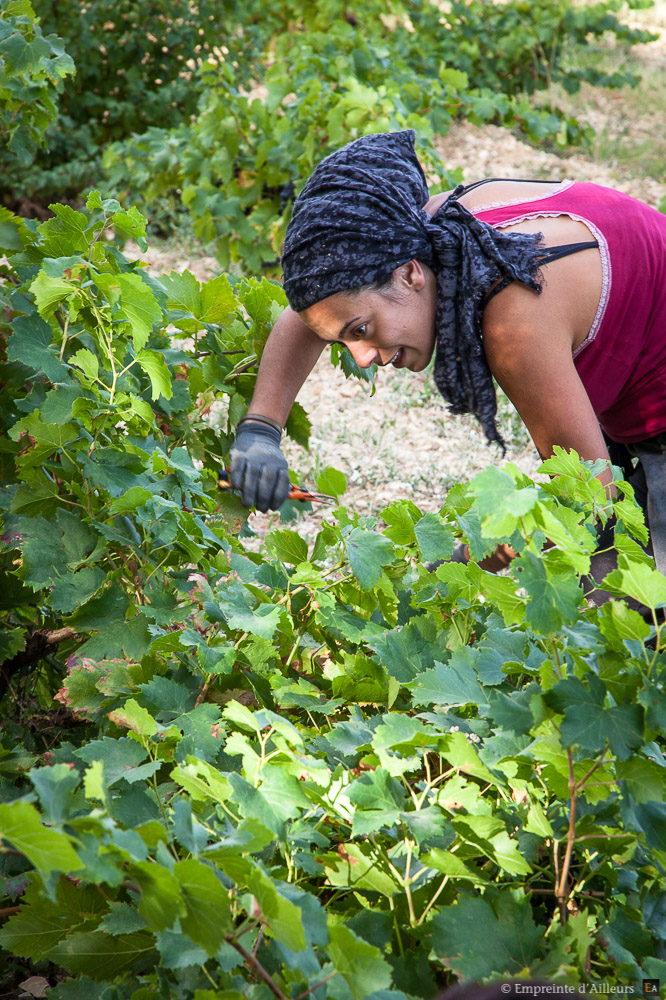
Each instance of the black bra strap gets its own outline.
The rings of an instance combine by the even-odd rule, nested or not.
[[[548,248],[540,255],[539,260],[540,264],[546,264],[583,250],[594,248],[598,248],[598,241],[592,241],[561,245]],[[513,280],[510,276],[506,275],[487,293],[481,304],[482,311],[484,310],[492,298],[511,284]]]
[[[540,257],[541,263],[546,264],[577,252],[588,249],[594,248],[598,248],[598,241],[594,241],[582,242],[556,246],[546,249]]]
[[[481,303],[481,311],[484,311],[488,304],[498,293],[502,291],[512,283],[514,279],[507,275],[504,275],[500,280],[484,297]]]
[[[559,184],[563,182],[559,181],[536,179],[509,178],[487,178],[474,182],[464,186],[461,194],[465,194],[470,191],[485,184],[498,181],[507,182],[535,183],[548,184]]]

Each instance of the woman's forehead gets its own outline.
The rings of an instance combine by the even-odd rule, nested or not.
[[[311,306],[300,314],[305,323],[318,334],[334,339],[344,339],[346,333],[355,323],[364,321],[368,311],[366,307],[360,300],[362,296],[348,296],[343,293],[339,293]]]
[[[360,314],[377,307],[378,297],[377,291],[367,290],[349,293],[345,292],[339,292],[320,301],[301,313],[302,317],[316,317],[319,322],[329,318],[334,319],[347,319],[353,314]]]

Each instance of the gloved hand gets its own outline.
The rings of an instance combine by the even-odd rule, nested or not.
[[[242,503],[247,507],[255,507],[262,512],[280,507],[287,497],[290,487],[287,463],[279,448],[281,434],[277,426],[244,418],[237,427],[235,441],[231,451],[230,478],[232,488],[240,490]]]
[[[459,563],[466,564],[470,561],[469,548],[466,544],[461,543],[457,543],[450,558],[437,560],[433,562],[429,562],[425,564],[426,568],[429,572],[433,572],[440,566],[446,563]]]

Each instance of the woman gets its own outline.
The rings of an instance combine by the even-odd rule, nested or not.
[[[289,304],[267,340],[249,413],[239,425],[232,455],[231,485],[241,490],[244,504],[264,510],[281,506],[288,489],[287,465],[279,449],[280,433],[299,389],[327,343],[343,342],[361,367],[377,364],[423,370],[435,352],[434,380],[453,413],[473,412],[490,440],[503,444],[495,422],[494,376],[522,417],[542,458],[549,457],[555,445],[574,449],[585,459],[621,460],[629,473],[632,455],[641,458],[636,490],[646,504],[658,566],[666,568],[666,217],[626,195],[588,183],[491,180],[430,198],[414,149],[413,131],[365,136],[329,156],[317,167],[295,204],[281,259]],[[610,468],[598,478],[609,483]]]

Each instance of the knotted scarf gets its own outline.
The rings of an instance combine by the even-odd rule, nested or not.
[[[544,248],[541,234],[505,233],[477,219],[458,200],[463,188],[460,184],[432,217],[423,208],[430,194],[414,148],[414,130],[365,136],[328,156],[318,165],[296,201],[285,239],[282,258],[285,291],[292,309],[299,312],[333,294],[387,280],[396,268],[414,258],[429,266],[435,274],[437,288],[434,381],[453,414],[472,413],[478,418],[488,439],[504,445],[495,423],[496,393],[482,344],[482,315],[486,299],[494,284],[503,278],[519,281],[540,293],[539,254]]]

